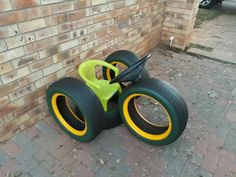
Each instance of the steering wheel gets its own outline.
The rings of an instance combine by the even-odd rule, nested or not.
[[[143,64],[151,57],[151,53],[147,55],[146,56],[135,63],[131,66],[127,68],[127,69],[123,71],[109,82],[110,84],[124,82],[133,81],[139,79],[141,77],[141,73],[144,66],[145,65],[141,65]]]

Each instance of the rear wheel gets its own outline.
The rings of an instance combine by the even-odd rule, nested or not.
[[[107,62],[119,68],[120,72],[126,69],[131,66],[139,60],[141,59],[137,56],[137,55],[130,51],[126,50],[119,50],[109,55],[105,60]],[[104,79],[108,80],[112,80],[115,76],[115,73],[111,70],[109,68],[103,67],[103,75]],[[149,76],[148,71],[144,68],[142,72],[141,77],[145,78]],[[128,84],[122,83],[123,87],[127,85]]]
[[[77,79],[73,78],[64,78],[55,82],[48,88],[47,93],[47,101],[50,112],[55,120],[62,129],[69,135],[75,139],[79,141],[84,141],[84,142],[93,140],[102,130],[104,126],[105,113],[104,112],[101,104],[98,98],[88,86],[81,81]]]
[[[120,97],[119,102],[119,111],[124,123],[128,127],[130,131],[140,139],[148,143],[158,145],[165,145],[169,144],[173,142],[181,135],[185,128],[187,123],[188,117],[188,112],[186,104],[178,92],[171,86],[165,82],[152,78],[148,78],[144,81],[140,81],[136,83],[129,87],[126,87]]]

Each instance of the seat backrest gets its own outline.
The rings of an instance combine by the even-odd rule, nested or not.
[[[84,61],[81,65],[80,63],[79,70],[79,74],[81,77],[89,86],[94,87],[98,89],[100,88],[99,85],[95,84],[94,80],[95,81],[99,79],[96,78],[96,74],[95,70],[96,66],[103,66],[107,67],[111,69],[115,72],[115,75],[118,75],[119,71],[118,68],[117,68],[110,64],[104,61],[98,60],[86,60],[88,61]]]

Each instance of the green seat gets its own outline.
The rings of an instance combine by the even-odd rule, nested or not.
[[[86,83],[95,93],[99,98],[105,111],[107,111],[107,103],[110,98],[117,92],[121,92],[121,87],[119,83],[110,84],[108,80],[97,79],[95,70],[96,66],[103,66],[108,68],[114,71],[116,77],[119,73],[119,69],[108,63],[104,61],[96,60],[88,60],[80,64],[78,71],[81,77]]]

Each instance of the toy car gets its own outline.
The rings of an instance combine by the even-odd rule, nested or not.
[[[82,63],[79,68],[79,74],[84,82],[76,78],[68,77],[59,80],[50,85],[47,91],[47,99],[49,110],[55,120],[64,131],[76,140],[85,142],[93,140],[104,129],[112,128],[119,125],[123,122],[134,135],[140,139],[148,143],[158,145],[166,145],[175,141],[182,133],[186,126],[188,118],[188,111],[187,106],[183,98],[175,88],[166,82],[158,79],[149,77],[148,71],[144,67],[145,63],[151,56],[151,54],[146,55],[144,58],[140,59],[132,52],[124,50],[120,50],[113,53],[106,58],[105,61],[95,60],[88,60]],[[96,66],[102,66],[103,75],[103,79],[96,78]],[[119,72],[118,64],[127,68]]]

